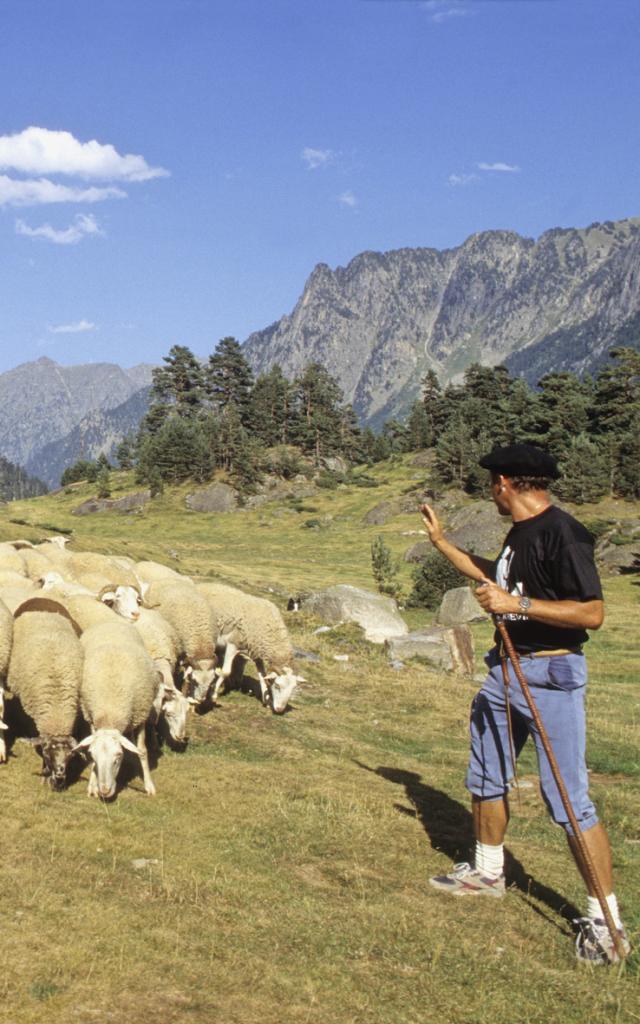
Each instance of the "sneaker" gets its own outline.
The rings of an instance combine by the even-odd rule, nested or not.
[[[431,877],[429,881],[432,886],[440,891],[456,896],[472,896],[485,895],[500,898],[504,896],[505,890],[505,878],[503,874],[496,878],[484,876],[476,869],[472,868],[469,863],[464,862],[455,865],[450,873],[443,875]]]
[[[604,920],[585,917],[576,919],[573,923],[577,926],[578,932],[576,940],[576,956],[579,961],[597,964],[609,964],[619,962],[620,958],[616,950],[612,937]],[[625,957],[631,952],[631,946],[623,927],[617,931],[621,939]]]

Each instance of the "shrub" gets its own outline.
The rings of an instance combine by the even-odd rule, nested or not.
[[[451,589],[465,585],[469,581],[452,566],[450,562],[435,551],[428,554],[424,559],[412,572],[413,588],[406,603],[411,607],[424,607],[431,610],[437,609],[445,592]]]

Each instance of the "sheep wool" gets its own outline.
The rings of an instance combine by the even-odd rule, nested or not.
[[[215,657],[214,638],[214,624],[209,604],[205,598],[192,583],[179,580],[168,579],[155,581],[150,584],[145,597],[146,606],[159,612],[174,628],[179,638],[181,651],[191,662],[206,661],[213,661]]]
[[[220,583],[208,581],[196,584],[196,588],[207,600],[213,613],[216,636],[231,635],[240,652],[248,656],[263,673],[271,671],[279,672],[286,666],[291,666],[293,659],[293,651],[287,628],[278,607],[269,600],[251,595],[232,587]]]
[[[117,621],[99,623],[89,627],[82,635],[81,644],[84,650],[84,667],[80,691],[80,700],[83,716],[96,728],[114,729],[121,733],[131,732],[144,724],[149,716],[157,690],[157,673],[133,626],[114,617]]]

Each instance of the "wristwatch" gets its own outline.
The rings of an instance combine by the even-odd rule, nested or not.
[[[519,601],[519,609],[522,615],[528,616],[531,606],[531,599],[526,596],[522,596]]]

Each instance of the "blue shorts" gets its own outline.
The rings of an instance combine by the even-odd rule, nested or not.
[[[587,678],[586,660],[582,653],[550,657],[521,657],[521,665],[552,747],[575,815],[581,831],[586,831],[598,822],[597,813],[588,793],[588,778],[585,760],[585,720],[584,697]],[[472,703],[470,720],[471,750],[466,786],[471,793],[482,800],[496,800],[508,794],[508,784],[514,775],[510,750],[502,670],[496,649],[487,654],[488,677]],[[509,690],[515,755],[517,759],[529,734],[535,742],[542,795],[551,817],[571,835],[572,830],[538,733],[512,667],[509,662],[510,683]]]

